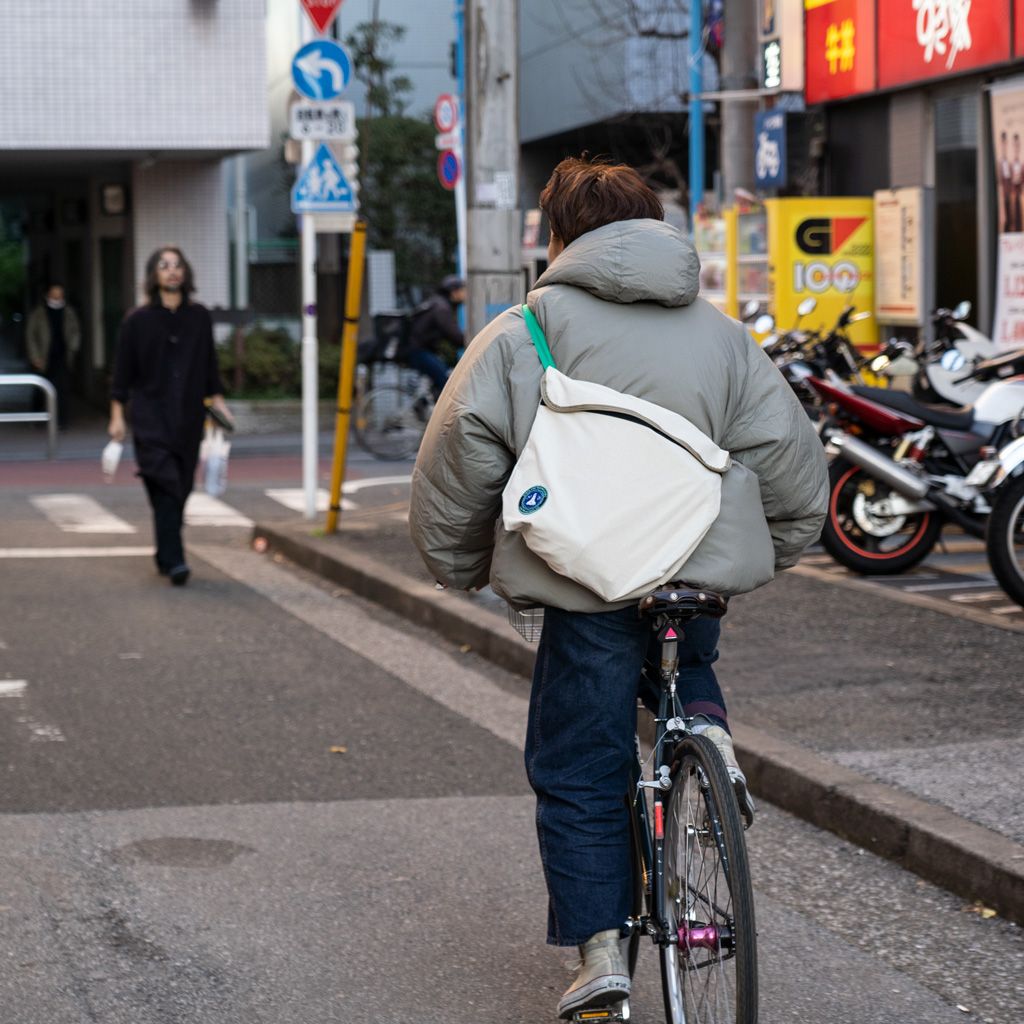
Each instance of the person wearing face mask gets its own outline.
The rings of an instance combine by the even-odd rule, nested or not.
[[[29,315],[26,333],[26,345],[29,362],[34,370],[48,379],[53,385],[57,394],[58,425],[60,429],[66,429],[69,417],[69,388],[72,365],[81,342],[81,331],[79,321],[74,309],[67,305],[64,288],[60,283],[52,282],[46,289],[43,300]]]
[[[182,542],[184,505],[192,489],[207,410],[206,399],[222,420],[232,421],[224,400],[209,311],[191,299],[195,287],[192,269],[180,249],[172,246],[155,250],[146,263],[145,290],[148,301],[128,314],[121,325],[111,392],[111,412],[108,433],[113,440],[123,443],[126,433],[126,405],[131,425],[135,455],[153,512],[157,570],[176,586],[184,585],[190,574]]]

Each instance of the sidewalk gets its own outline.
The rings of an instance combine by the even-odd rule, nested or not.
[[[72,421],[70,430],[59,432],[55,462],[92,460],[99,461],[100,453],[108,440],[106,418],[84,414]],[[0,462],[19,462],[46,460],[46,430],[37,424],[0,424]],[[301,454],[302,438],[301,429],[271,433],[239,433],[232,435],[232,458],[240,458],[273,455]],[[319,450],[322,456],[329,455],[333,448],[334,433],[322,431],[319,436]],[[352,455],[357,462],[370,459],[357,450]],[[130,438],[124,454],[125,459],[133,459]]]
[[[1024,713],[1018,684],[1024,677],[1024,649],[1019,634],[853,591],[804,576],[786,574],[770,587],[734,600],[723,625],[722,656],[717,669],[729,705],[738,754],[756,795],[817,825],[830,830],[1016,922],[1024,924],[1024,815],[1018,793],[1024,772]],[[490,593],[474,596],[437,591],[413,549],[402,514],[388,516],[350,514],[335,537],[319,537],[308,524],[256,526],[253,534],[295,562],[528,678],[535,651],[507,625],[505,607]]]

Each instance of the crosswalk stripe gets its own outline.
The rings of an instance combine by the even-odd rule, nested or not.
[[[253,521],[226,503],[204,492],[193,492],[188,498],[185,508],[185,521],[187,525],[229,527],[233,526],[248,527],[253,526]]]
[[[64,532],[75,533],[136,534],[136,528],[106,509],[90,496],[79,494],[43,494],[30,496],[30,503]]]
[[[293,511],[304,512],[306,507],[305,502],[305,491],[301,488],[274,488],[265,490],[265,495],[276,502]],[[316,512],[327,512],[329,501],[329,495],[327,490],[323,488],[318,488],[316,494]],[[354,503],[342,497],[341,510],[351,510],[357,507]]]
[[[36,559],[93,557],[97,558],[151,556],[155,553],[154,547],[118,547],[96,546],[92,547],[11,548],[0,548],[0,559]]]

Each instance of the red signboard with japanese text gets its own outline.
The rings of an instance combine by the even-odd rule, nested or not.
[[[812,104],[872,91],[876,88],[875,59],[875,0],[805,0],[806,70],[806,102]]]
[[[1010,0],[884,0],[878,4],[878,88],[887,88],[926,79],[951,75],[1010,59]]]
[[[1014,12],[1015,40],[1014,51],[1016,56],[1024,56],[1024,0],[1014,0]]]

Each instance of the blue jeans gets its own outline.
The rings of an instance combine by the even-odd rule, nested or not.
[[[525,755],[528,778],[536,794],[539,845],[549,896],[548,943],[563,946],[580,945],[597,932],[622,927],[631,911],[631,836],[625,796],[635,758],[636,701],[639,694],[647,702],[653,695],[639,693],[642,666],[649,649],[658,661],[657,643],[649,622],[638,618],[635,606],[618,611],[586,614],[547,608],[534,674]],[[712,665],[718,655],[719,621],[700,618],[686,626],[680,653],[678,691],[687,715],[703,713],[725,722],[726,708]]]
[[[430,378],[432,382],[434,398],[438,398],[447,381],[450,371],[444,362],[434,353],[424,350],[414,350],[408,353],[406,360],[409,366]]]

